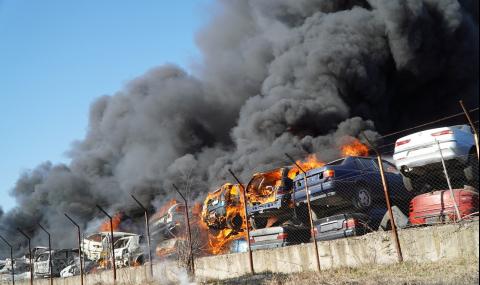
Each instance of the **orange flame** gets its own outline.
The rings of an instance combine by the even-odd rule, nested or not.
[[[308,171],[312,169],[318,168],[323,166],[326,164],[323,162],[318,160],[315,154],[309,154],[303,161],[301,160],[297,160],[296,162],[304,171]],[[289,178],[293,180],[300,171],[296,165],[293,165],[290,170],[288,176]]]
[[[368,156],[369,154],[369,150],[367,146],[362,143],[357,139],[353,139],[353,141],[349,143],[342,146],[341,147],[341,153],[343,157],[348,156]]]
[[[120,211],[119,213],[117,213],[112,217],[112,221],[113,231],[119,231],[123,215]],[[111,230],[110,225],[110,220],[108,219],[100,226],[99,231],[102,232],[108,232]]]
[[[207,251],[213,254],[217,254],[226,252],[231,241],[240,237],[244,236],[244,230],[246,225],[245,220],[243,201],[241,195],[241,187],[237,184],[234,185],[227,183],[215,191],[208,194],[205,200],[201,214],[201,221],[200,226],[209,233],[208,238],[209,246]],[[214,211],[209,211],[209,209],[214,203],[216,204],[224,202],[226,206],[226,215],[219,215]]]

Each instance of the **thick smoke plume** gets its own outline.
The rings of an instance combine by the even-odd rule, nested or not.
[[[173,194],[171,184],[189,185],[191,199],[200,199],[210,190],[230,180],[226,170],[231,167],[246,182],[253,171],[264,170],[286,163],[282,156],[285,151],[299,158],[308,153],[316,153],[321,160],[337,158],[342,140],[366,132],[371,136],[409,126],[435,115],[458,111],[456,100],[462,99],[470,106],[478,105],[478,2],[447,0],[364,1],[346,0],[223,0],[213,4],[214,14],[208,25],[197,34],[197,42],[203,56],[190,73],[174,65],[160,66],[133,80],[120,92],[99,98],[91,106],[88,130],[85,138],[74,143],[70,151],[71,163],[67,165],[53,165],[47,162],[21,175],[12,192],[19,206],[0,216],[0,230],[13,232],[16,227],[25,228],[35,237],[34,243],[45,242],[35,223],[39,222],[50,228],[57,247],[74,246],[71,224],[62,216],[65,211],[80,221],[84,228],[92,228],[100,216],[94,204],[103,205],[113,213],[119,210],[132,211],[135,207],[128,194],[132,194],[152,206],[160,204]]]

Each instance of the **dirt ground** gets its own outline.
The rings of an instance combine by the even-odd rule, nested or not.
[[[373,266],[358,268],[346,268],[321,271],[321,273],[311,272],[307,272],[295,274],[270,274],[266,273],[252,276],[245,276],[233,279],[221,281],[212,281],[199,283],[203,285],[236,285],[251,284],[272,285],[276,284],[287,285],[300,285],[304,284],[327,285],[333,284],[348,285],[359,285],[382,284],[388,285],[439,284],[479,284],[479,260],[460,260],[420,264],[404,262],[406,263],[384,266]]]

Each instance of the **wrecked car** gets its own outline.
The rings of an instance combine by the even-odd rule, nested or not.
[[[111,249],[110,242],[110,232],[101,232],[99,233],[92,234],[86,238],[82,242],[82,248],[84,253],[87,258],[93,261],[98,261],[102,258],[109,255],[108,249]],[[119,239],[125,237],[133,236],[137,234],[122,232],[113,232],[113,241],[115,242]]]
[[[50,258],[50,254],[48,250],[39,255],[36,259],[34,263],[34,275],[38,277],[50,277],[49,263],[51,262],[52,266],[51,276],[60,276],[60,272],[66,267],[71,264],[75,262],[75,259],[78,259],[78,249],[63,249],[61,250],[52,250],[51,259]]]
[[[250,232],[250,246],[252,251],[256,250],[277,248],[296,244],[305,243],[309,242],[310,238],[310,229],[303,225],[294,225],[289,223],[285,223],[285,224],[281,226],[269,227],[261,229],[254,230]]]
[[[294,205],[291,198],[293,187],[293,181],[289,176],[290,168],[284,167],[261,173],[255,173],[247,185],[246,192],[248,202],[247,207],[247,212],[250,218],[250,223],[253,229],[259,229],[272,226],[279,225],[292,217]]]
[[[373,207],[384,204],[385,198],[381,179],[376,157],[366,157],[348,156],[341,159],[336,160],[326,164],[325,166],[307,171],[307,180],[314,219],[328,216],[342,209],[363,212],[367,211]],[[402,177],[394,166],[387,161],[383,161],[383,167],[385,171],[385,176],[390,189],[390,197],[393,204],[398,206],[402,209],[408,209],[408,204],[412,196],[403,186],[403,182]],[[306,207],[307,202],[306,197],[304,174],[298,174],[294,180],[294,193],[293,198],[299,207]]]
[[[142,241],[141,236],[136,234],[134,235],[128,236],[120,238],[114,243],[115,263],[117,268],[130,266],[133,265],[140,265],[144,263],[144,254],[143,249],[141,245]]]
[[[152,216],[151,221],[151,235],[153,240],[162,240],[172,238],[177,236],[181,231],[182,226],[185,220],[185,208],[183,204],[181,204],[174,200],[173,200],[165,206],[160,209],[156,214]]]
[[[227,183],[215,191],[208,194],[207,198],[204,201],[202,212],[201,214],[202,220],[212,232],[225,229],[231,229],[235,232],[240,232],[244,223],[243,206],[241,199],[241,190],[239,186],[240,185]]]
[[[433,189],[440,190],[447,187],[444,177],[442,162],[442,157],[445,162],[447,168],[455,186],[461,187],[466,179],[471,186],[478,187],[478,160],[475,156],[475,143],[473,131],[468,125],[457,125],[426,130],[418,132],[399,138],[396,142],[393,156],[397,169],[402,173],[405,185],[408,190],[420,194]]]

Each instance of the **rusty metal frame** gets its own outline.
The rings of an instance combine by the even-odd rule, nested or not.
[[[316,237],[315,228],[313,222],[311,203],[310,199],[310,195],[308,187],[307,174],[306,172],[289,154],[285,153],[285,156],[295,164],[299,170],[303,173],[304,177],[305,188],[307,201],[307,205],[309,214],[310,229],[312,238],[314,243],[315,253],[317,264],[317,271],[321,271],[320,259],[318,249],[318,245]],[[295,191],[293,188],[292,195],[295,196]]]
[[[52,272],[53,274],[52,267],[52,257],[51,240],[51,236],[49,232],[39,223],[38,222],[38,226],[47,234],[48,238],[49,257],[49,281],[50,285],[53,285],[53,279]]]
[[[0,234],[0,239],[2,239],[10,248],[11,267],[12,283],[12,285],[15,285],[15,272],[14,265],[13,252],[13,248],[11,244],[1,235]]]
[[[246,231],[248,247],[249,267],[250,267],[251,274],[255,274],[253,259],[252,251],[251,248],[250,235],[249,222],[247,208],[246,190],[242,183],[240,181],[235,174],[231,169],[228,169],[229,172],[237,182],[240,186],[242,194],[244,210],[246,229]]]
[[[187,230],[189,246],[189,255],[190,263],[189,270],[193,277],[194,275],[195,277],[195,267],[194,262],[193,249],[191,231],[189,213],[187,200],[175,184],[172,184],[172,185],[176,192],[180,195],[184,202],[185,208],[186,222],[187,226]]]
[[[17,231],[21,233],[28,241],[29,254],[30,268],[30,284],[33,285],[33,278],[34,280],[33,271],[34,269],[32,257],[31,242],[31,237],[29,236],[25,233],[19,228],[17,228]]]
[[[115,251],[114,244],[113,225],[113,221],[112,216],[107,213],[101,206],[97,205],[95,206],[109,218],[110,226],[110,231],[111,237],[110,241],[111,245],[112,263],[113,273],[113,283],[115,284],[117,277],[116,273],[115,254],[114,249]]]
[[[140,207],[144,212],[145,222],[145,231],[147,238],[147,242],[149,259],[150,267],[149,265],[151,279],[152,277],[153,279],[153,263],[151,249],[151,241],[150,232],[149,221],[148,212],[145,206],[141,203],[139,201],[134,195],[130,195]]]
[[[381,155],[376,148],[373,147],[373,145],[365,134],[363,134],[363,138],[364,137],[370,149],[372,149],[376,154],[380,172],[386,203],[392,229],[392,233],[393,239],[395,243],[395,246],[397,253],[398,262],[401,263],[403,262],[403,256],[398,236],[398,233],[395,220],[391,206],[390,196],[387,182],[384,171],[383,165],[383,161]]]
[[[78,246],[80,269],[80,273],[81,285],[85,284],[84,283],[84,274],[82,260],[82,248],[81,231],[80,227],[68,214],[64,213],[65,217],[77,228],[78,240]]]

